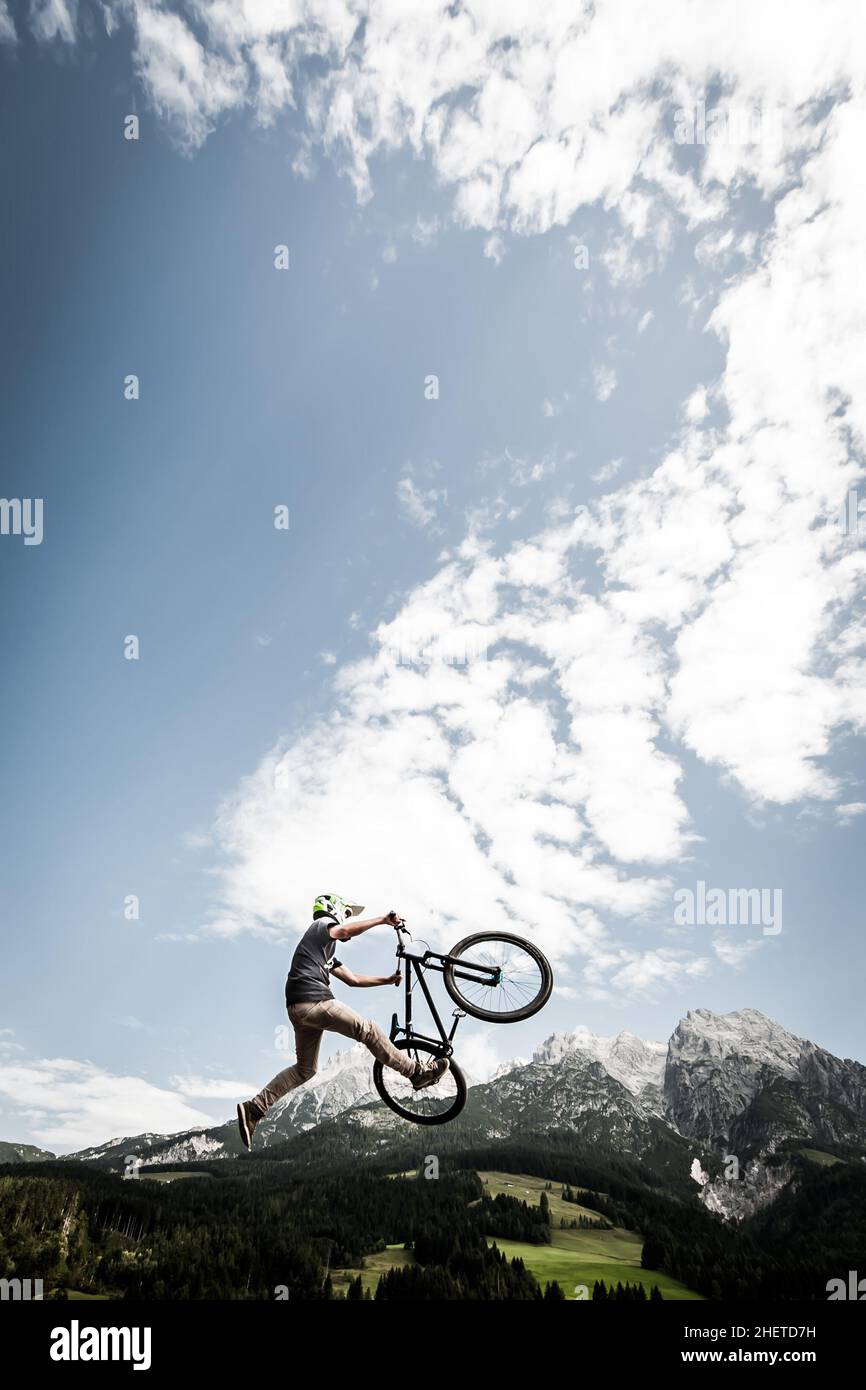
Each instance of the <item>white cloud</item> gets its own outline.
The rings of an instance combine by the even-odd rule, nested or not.
[[[738,243],[734,229],[728,226],[723,230],[708,233],[697,242],[695,249],[695,256],[700,263],[718,270],[724,270],[736,254],[742,251],[742,243]]]
[[[602,999],[647,993],[704,975],[710,961],[683,951],[625,949],[603,919],[632,916],[657,904],[666,880],[638,868],[681,859],[692,836],[676,753],[662,744],[667,732],[735,777],[749,796],[780,801],[831,794],[832,781],[820,765],[832,727],[855,711],[850,643],[840,647],[840,671],[811,669],[823,633],[839,631],[838,614],[863,569],[844,540],[814,530],[815,501],[781,494],[773,479],[782,462],[760,431],[751,456],[735,412],[730,432],[707,431],[694,419],[655,471],[496,556],[490,543],[471,535],[431,579],[408,595],[394,620],[377,629],[375,655],[341,672],[339,719],[317,724],[289,748],[276,749],[221,817],[220,836],[226,858],[223,930],[300,926],[286,892],[286,845],[305,867],[326,875],[336,853],[371,901],[399,896],[404,909],[445,942],[451,922],[508,920],[543,942],[566,978],[579,960],[586,991]],[[571,566],[587,551],[595,555],[606,584],[598,597],[584,591]],[[488,648],[489,659],[458,668],[446,663],[458,641]],[[736,357],[739,332],[755,335],[751,319],[739,325],[725,296],[719,301]],[[808,470],[786,470],[787,486],[822,488],[812,456]],[[715,959],[736,966],[745,955],[722,942]],[[362,797],[368,814],[363,829],[345,809]],[[280,767],[283,794],[273,797],[275,768]],[[395,663],[394,650],[410,654],[410,666]],[[815,423],[835,419],[825,404]]]
[[[672,225],[667,215],[658,216],[652,236],[646,236],[646,228],[629,227],[624,233],[613,236],[603,250],[600,259],[613,285],[626,288],[633,288],[642,284],[663,265],[673,241]],[[621,219],[627,222],[627,211],[625,202],[621,201],[618,210]],[[649,202],[644,197],[641,202]],[[638,236],[645,238],[639,241]]]
[[[604,602],[581,596],[568,572],[566,560],[586,523],[582,517],[495,557],[489,547],[470,540],[431,580],[411,593],[394,620],[378,628],[374,656],[343,668],[337,681],[339,716],[313,724],[298,741],[276,748],[221,812],[216,833],[225,855],[220,931],[289,931],[303,924],[290,887],[299,874],[318,881],[339,872],[370,902],[394,902],[426,935],[446,942],[465,921],[508,922],[538,939],[559,962],[577,957],[623,973],[623,981],[640,978],[636,954],[612,950],[600,914],[631,916],[649,908],[670,890],[665,878],[616,868],[607,855],[625,865],[676,858],[687,838],[687,811],[677,795],[677,763],[654,744],[658,728],[652,712],[662,696],[661,665],[635,627]],[[571,722],[571,741],[556,733],[562,711]],[[609,653],[605,675],[595,659],[600,645]],[[499,641],[502,650],[473,657]],[[549,684],[549,695],[539,699],[539,682]]]
[[[447,489],[426,489],[416,486],[411,477],[405,476],[398,481],[397,490],[398,504],[403,515],[414,525],[420,529],[435,531],[442,529],[438,526],[439,506],[447,501]]]
[[[484,1032],[460,1032],[459,1037],[458,1061],[461,1068],[471,1080],[475,1084],[487,1081],[501,1064],[502,1060],[495,1047],[491,1038],[491,1029]]]
[[[229,1079],[205,1077],[194,1075],[174,1075],[169,1078],[169,1084],[184,1096],[202,1099],[234,1101],[255,1094],[258,1087],[249,1083]]]
[[[77,0],[30,0],[30,27],[37,40],[41,42],[48,42],[56,38],[68,43],[74,43],[76,38]],[[0,16],[0,28],[2,28],[2,16]]]
[[[277,748],[225,809],[219,827],[226,858],[225,903],[214,932],[293,925],[284,854],[325,873],[335,856],[368,877],[367,900],[398,883],[410,907],[444,933],[466,903],[477,921],[507,915],[542,936],[551,913],[570,924],[556,950],[591,962],[591,987],[645,990],[707,968],[684,954],[625,951],[611,939],[601,915],[628,915],[652,904],[662,866],[686,852],[692,831],[680,791],[682,747],[717,769],[755,803],[833,798],[839,789],[827,763],[837,731],[866,725],[863,632],[853,615],[866,565],[855,538],[823,523],[858,479],[866,429],[866,330],[859,285],[866,195],[866,29],[852,0],[768,0],[733,21],[730,8],[678,0],[645,12],[622,0],[590,8],[477,1],[448,10],[312,0],[301,10],[273,4],[198,7],[198,33],[148,0],[134,0],[138,70],[154,104],[188,149],[205,139],[221,116],[248,105],[263,122],[294,100],[304,123],[304,160],[321,151],[369,197],[371,160],[405,146],[431,162],[437,182],[453,191],[453,218],[487,233],[486,252],[496,260],[502,235],[546,232],[593,203],[617,212],[601,258],[616,284],[637,284],[664,261],[677,234],[697,236],[696,275],[686,277],[681,299],[726,350],[721,376],[683,401],[683,429],[653,472],[621,487],[574,522],[557,522],[498,556],[474,534],[377,632],[374,656],[340,673],[338,719],[310,726],[293,745]],[[693,107],[721,74],[726,102],[784,111],[780,137],[694,146],[687,161],[674,138],[674,109]],[[413,525],[434,529],[445,491],[401,478],[397,498]],[[767,231],[731,235],[740,191],[750,185],[767,201]],[[461,634],[497,652],[460,670],[435,658]],[[423,651],[425,672],[395,665],[387,653],[397,647]],[[577,565],[591,554],[603,583],[596,596],[581,583]],[[617,383],[612,367],[599,366],[593,380],[598,399],[608,400]],[[361,832],[345,808],[362,797],[369,813]],[[707,425],[710,397],[725,425]],[[316,76],[301,71],[308,55],[317,54]],[[278,764],[290,790],[272,788]],[[507,514],[501,498],[485,514]]]
[[[624,462],[624,458],[621,457],[610,460],[599,468],[596,472],[591,475],[594,482],[603,484],[611,480],[620,470]]]
[[[764,943],[765,938],[756,938],[741,940],[728,936],[716,936],[712,943],[714,952],[723,965],[734,968],[740,968]]]
[[[134,1136],[143,1132],[166,1133],[211,1124],[210,1117],[187,1104],[175,1091],[162,1089],[137,1076],[109,1073],[86,1061],[55,1058],[23,1061],[0,1061],[0,1093],[14,1106],[20,1120],[37,1143],[55,1152],[68,1152],[106,1141],[107,1136]]]
[[[734,24],[727,8],[702,5],[698,25],[690,0],[673,0],[657,12],[636,15],[630,0],[610,0],[588,12],[562,0],[540,7],[522,0],[500,5],[478,0],[456,10],[410,8],[361,0],[310,0],[302,7],[261,0],[256,5],[195,4],[196,31],[149,0],[132,0],[138,70],[156,107],[187,147],[202,143],[219,118],[246,104],[263,123],[293,103],[306,115],[305,146],[322,148],[352,180],[360,197],[369,196],[373,156],[406,146],[431,160],[438,180],[453,186],[455,217],[493,233],[507,225],[524,234],[566,224],[579,207],[595,202],[618,207],[636,265],[640,248],[663,255],[673,210],[693,226],[718,217],[727,190],[751,177],[766,194],[783,185],[798,150],[811,141],[809,102],[862,73],[865,42],[856,0],[800,4],[794,21],[788,0],[765,0],[760,15]],[[717,74],[724,73],[729,102],[783,110],[783,139],[744,145],[708,145],[701,152],[706,170],[684,170],[674,139],[674,107],[695,105]],[[318,61],[315,76],[302,66],[313,55]]]
[[[708,394],[706,386],[699,386],[692,393],[686,402],[685,411],[687,419],[691,422],[696,423],[704,419],[709,412]]]
[[[710,967],[707,958],[694,958],[689,953],[668,948],[630,953],[622,952],[610,977],[609,987],[596,993],[600,999],[622,998],[622,996],[655,998],[660,991],[706,976]]]
[[[501,264],[504,259],[506,252],[505,242],[501,236],[494,234],[486,239],[484,244],[483,253],[486,258],[492,259],[497,266]]]
[[[486,469],[502,464],[507,465],[509,469],[509,481],[515,487],[522,488],[539,481],[555,472],[557,468],[557,459],[553,454],[546,455],[538,459],[531,459],[524,456],[516,456],[507,449],[497,460],[486,460],[484,467]],[[566,453],[563,462],[569,462],[573,455]],[[567,392],[562,399],[566,400],[570,398]]]
[[[862,802],[852,802],[838,805],[835,809],[837,817],[843,824],[847,824],[852,820],[866,812],[866,803]]]
[[[214,128],[219,117],[245,104],[252,84],[253,58],[251,53],[249,66],[218,48],[209,51],[196,37],[181,17],[147,0],[133,0],[132,10],[136,31],[135,63],[137,72],[158,115],[170,124],[182,146],[190,151],[200,146]],[[259,116],[266,121],[273,110],[273,86],[260,84]],[[277,75],[278,86],[283,89],[284,79],[281,65]],[[229,7],[221,7],[225,16],[229,15]]]
[[[566,391],[557,397],[549,398],[545,398],[542,402],[542,414],[547,418],[553,418],[561,414],[566,405],[571,401],[571,393]]]
[[[616,388],[617,382],[616,372],[611,366],[599,365],[593,370],[593,387],[596,398],[601,402],[606,402],[612,395]]]
[[[6,43],[13,44],[17,43],[17,35],[15,25],[7,5],[6,0],[0,0],[0,43]]]
[[[426,218],[418,216],[415,221],[411,234],[414,241],[422,247],[427,248],[435,242],[439,229],[439,221],[436,217]]]

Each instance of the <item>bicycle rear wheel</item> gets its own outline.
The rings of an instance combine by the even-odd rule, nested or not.
[[[547,960],[537,947],[519,937],[499,932],[476,933],[462,940],[448,954],[453,957],[461,957],[460,964],[469,969],[473,965],[496,968],[500,973],[496,982],[467,978],[457,965],[448,963],[443,972],[444,984],[454,1002],[473,1017],[494,1023],[517,1022],[531,1017],[545,1005],[552,991],[553,973]]]
[[[374,1063],[373,1076],[376,1089],[382,1099],[396,1114],[413,1123],[423,1125],[439,1125],[454,1119],[462,1110],[466,1101],[467,1087],[462,1072],[451,1057],[449,1069],[435,1085],[415,1091],[410,1080],[378,1060]],[[394,1041],[394,1046],[417,1060],[424,1062],[442,1055],[442,1049],[412,1037]]]

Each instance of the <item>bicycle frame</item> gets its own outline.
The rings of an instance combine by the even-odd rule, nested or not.
[[[452,956],[427,949],[420,955],[407,951],[401,938],[406,929],[398,928],[397,960],[405,964],[404,992],[405,996],[405,1023],[400,1025],[397,1012],[393,1012],[390,1035],[392,1041],[401,1036],[429,1043],[436,1047],[442,1056],[452,1056],[453,1042],[459,1020],[467,1015],[457,1007],[453,1012],[454,1021],[447,1035],[424,976],[426,970],[434,970],[441,974],[449,964],[457,978],[498,985],[501,977],[501,968],[492,966],[476,965]],[[439,1034],[438,1039],[415,1032],[412,1023],[413,972],[418,980]]]

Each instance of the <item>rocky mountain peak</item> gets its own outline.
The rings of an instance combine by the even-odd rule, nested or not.
[[[659,1086],[663,1079],[668,1045],[659,1041],[646,1041],[627,1030],[608,1037],[596,1035],[584,1026],[579,1026],[574,1031],[553,1033],[533,1054],[533,1062],[552,1066],[570,1056],[580,1056],[600,1063],[611,1076],[637,1096],[649,1085]]]
[[[526,1058],[519,1056],[500,1064],[492,1073],[488,1079],[491,1082],[496,1081],[516,1070],[521,1069],[530,1064]]]
[[[765,1065],[788,1076],[796,1075],[803,1041],[756,1009],[748,1008],[726,1014],[718,1014],[708,1009],[690,1010],[678,1024],[669,1043],[668,1062],[687,1061],[694,1062],[713,1059],[720,1063],[734,1055]]]
[[[729,1142],[732,1122],[749,1108],[756,1096],[776,1077],[794,1083],[798,1078],[803,1041],[757,1010],[748,1009],[721,1015],[707,1009],[690,1010],[674,1031],[669,1044],[664,1080],[665,1098],[669,1116],[680,1132],[716,1146]]]
[[[668,1043],[644,1040],[627,1029],[610,1036],[596,1035],[584,1026],[552,1033],[535,1049],[530,1063],[520,1056],[500,1065],[486,1084],[478,1085],[468,1074],[469,1097],[465,1119],[488,1143],[552,1131],[573,1131],[584,1148],[634,1156],[665,1175],[692,1172],[706,1206],[736,1220],[772,1200],[794,1171],[790,1165],[766,1164],[766,1156],[801,1145],[866,1153],[866,1066],[840,1058],[793,1034],[755,1008],[721,1014],[698,1007],[679,1021]],[[273,1108],[257,1129],[256,1149],[314,1134],[324,1121],[329,1145],[337,1135],[347,1154],[360,1158],[403,1135],[403,1123],[381,1105],[372,1086],[370,1054],[361,1045],[343,1047],[324,1062],[316,1076]],[[137,1153],[145,1165],[233,1157],[242,1152],[235,1122],[173,1136],[142,1135],[70,1156],[120,1165],[127,1154]],[[742,1184],[719,1171],[719,1159],[733,1153],[744,1164]]]

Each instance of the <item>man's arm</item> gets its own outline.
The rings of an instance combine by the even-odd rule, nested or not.
[[[329,927],[329,933],[332,938],[339,941],[347,941],[375,927],[383,925],[397,925],[401,920],[398,914],[392,911],[388,915],[356,921],[350,919],[345,923]]]
[[[342,965],[331,970],[331,976],[352,987],[372,987],[392,984],[396,985],[400,983],[403,976],[399,970],[386,977],[373,977],[357,974]]]

